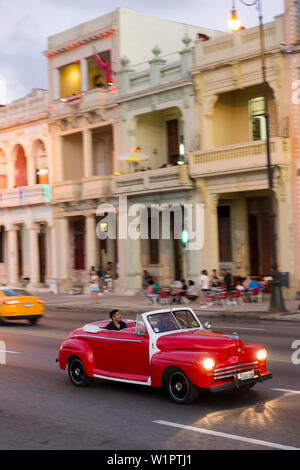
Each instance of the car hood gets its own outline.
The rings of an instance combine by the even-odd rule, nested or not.
[[[157,343],[157,347],[162,351],[179,349],[183,349],[222,352],[231,355],[240,355],[243,351],[243,342],[239,339],[237,335],[233,334],[232,335],[214,331],[203,330],[199,329],[199,330],[186,331],[182,332],[176,332],[164,335],[158,338]]]

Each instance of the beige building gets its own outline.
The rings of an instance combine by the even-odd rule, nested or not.
[[[190,156],[190,175],[195,181],[206,208],[205,240],[203,266],[208,270],[225,267],[237,276],[248,274],[262,278],[270,276],[270,256],[266,143],[266,129],[262,82],[259,29],[251,28],[205,42],[198,40],[195,45],[195,64],[192,70],[196,91],[198,149]],[[279,270],[289,273],[290,288],[285,291],[290,297],[295,291],[293,236],[293,219],[291,197],[291,159],[288,120],[289,110],[286,90],[288,79],[283,51],[284,35],[284,24],[282,15],[265,25],[266,60],[271,137],[271,157],[274,170],[274,199],[276,211],[276,224]]]
[[[200,35],[207,37],[221,35],[218,32],[139,14],[126,8],[120,8],[111,13],[49,38],[47,52],[49,71],[49,94],[50,112],[49,125],[52,145],[54,226],[52,244],[55,253],[53,271],[59,291],[66,291],[77,283],[88,287],[88,272],[91,266],[106,266],[109,260],[119,267],[119,279],[115,285],[124,291],[132,291],[141,286],[141,262],[130,268],[131,252],[135,257],[135,248],[127,246],[120,239],[99,240],[95,231],[102,219],[96,215],[98,205],[105,203],[118,207],[118,196],[146,193],[157,192],[170,184],[170,190],[181,192],[181,173],[189,188],[193,186],[187,175],[187,165],[181,172],[178,168],[158,169],[171,158],[175,161],[179,153],[180,137],[185,133],[192,141],[193,103],[193,88],[188,72],[187,52],[176,58],[177,63],[164,67],[164,55],[169,56],[183,49],[182,38],[189,38],[193,41]],[[132,146],[138,145],[139,141],[143,151],[152,154],[147,166],[155,169],[153,174],[148,173],[146,177],[155,182],[150,191],[140,191],[145,181],[132,194],[133,183],[129,181],[132,175],[115,178],[114,173],[127,173],[130,169],[119,160],[120,155],[129,151]],[[173,122],[173,156],[168,155],[167,130],[168,122]],[[137,75],[129,78],[131,66]],[[141,41],[142,47],[135,43],[138,36]],[[154,46],[157,41],[163,54]],[[160,277],[164,272],[155,271]],[[146,97],[147,105],[141,104]],[[190,39],[185,47],[189,49]]]
[[[47,285],[52,274],[52,258],[54,254],[51,248],[51,231],[53,224],[51,201],[51,145],[48,132],[48,91],[34,89],[31,94],[0,109],[0,283],[14,285],[30,283],[30,287],[35,289]]]

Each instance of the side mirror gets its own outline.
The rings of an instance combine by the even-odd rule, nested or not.
[[[138,336],[147,336],[148,335],[147,332],[146,332],[142,330],[138,330],[137,333]]]
[[[210,322],[208,321],[207,320],[204,324],[204,328],[207,329],[211,329],[212,326]]]

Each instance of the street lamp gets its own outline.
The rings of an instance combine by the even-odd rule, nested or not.
[[[271,287],[271,296],[269,310],[270,313],[282,312],[286,311],[283,298],[280,279],[280,274],[278,269],[277,256],[275,226],[275,218],[273,192],[273,168],[271,162],[270,129],[269,123],[268,100],[268,87],[266,77],[265,48],[262,8],[261,0],[254,0],[247,2],[244,0],[239,1],[246,6],[256,6],[259,16],[260,35],[261,55],[262,68],[263,88],[263,93],[265,110],[266,130],[267,163],[268,177],[268,196],[269,212],[270,234],[271,256],[271,272],[272,276]],[[232,9],[232,18],[227,22],[233,26],[232,30],[237,31],[238,20],[235,7],[235,1],[233,0]]]

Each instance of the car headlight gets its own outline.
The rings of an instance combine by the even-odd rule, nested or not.
[[[212,358],[207,358],[203,361],[203,365],[205,369],[209,371],[213,369],[215,366],[215,360]]]
[[[261,361],[265,360],[267,357],[267,351],[264,349],[260,349],[256,354],[258,360]]]

